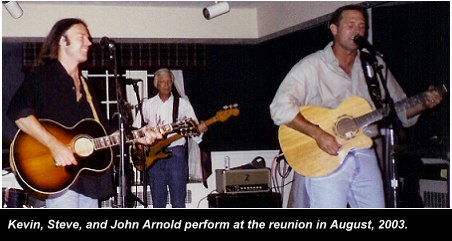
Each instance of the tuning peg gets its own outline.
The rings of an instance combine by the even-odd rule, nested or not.
[[[224,110],[228,109],[237,108],[238,106],[238,104],[237,103],[233,103],[235,104],[226,105],[222,107]]]

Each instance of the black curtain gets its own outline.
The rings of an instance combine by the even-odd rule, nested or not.
[[[408,95],[412,96],[426,90],[429,85],[437,86],[444,84],[449,88],[450,60],[450,2],[421,2],[373,8],[373,19],[374,45],[384,53],[386,61],[392,72]],[[442,138],[449,139],[450,125],[450,107],[449,94],[445,94],[443,103],[439,106],[422,114],[417,124],[405,131],[406,135],[405,141],[414,144],[421,144],[431,138]]]
[[[450,2],[418,2],[420,3],[401,4],[393,3],[389,6],[377,7],[373,9],[374,35],[374,45],[385,54],[385,58],[392,72],[409,96],[425,91],[429,85],[439,86],[444,84],[449,90],[450,56],[450,6]],[[439,181],[446,181],[447,177],[440,177],[441,170],[450,170],[449,166],[444,164],[425,164],[421,159],[429,158],[449,160],[450,126],[450,103],[449,94],[445,93],[442,104],[433,109],[427,110],[422,113],[417,123],[412,127],[404,129],[399,133],[401,138],[395,147],[397,170],[397,176],[403,181],[397,190],[398,207],[430,207],[431,204],[423,203],[420,193],[420,179],[431,179]],[[448,194],[432,193],[435,197],[424,202],[438,202],[445,207],[449,207]]]

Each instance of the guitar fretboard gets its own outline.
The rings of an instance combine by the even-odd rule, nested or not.
[[[97,150],[103,149],[118,145],[120,144],[120,135],[108,135],[110,136],[106,136],[92,139],[92,141],[94,145],[94,149]],[[131,143],[145,136],[145,129],[146,127],[136,130],[134,130],[130,133],[132,134],[132,138],[128,138],[125,143]],[[175,129],[173,125],[174,124],[166,124],[168,125],[164,125],[156,127],[151,130],[158,132],[159,132],[163,135],[166,134],[173,132]]]
[[[364,127],[370,124],[380,120],[384,117],[388,115],[390,110],[386,110],[383,108],[376,110],[353,119],[358,127]],[[426,92],[418,94],[414,96],[400,101],[395,103],[394,106],[396,113],[399,113],[426,101]],[[441,94],[447,92],[447,88],[443,85],[436,88],[437,91]]]

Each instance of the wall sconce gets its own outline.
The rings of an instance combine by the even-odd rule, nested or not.
[[[2,2],[4,6],[8,11],[12,17],[16,19],[22,16],[23,12],[22,8],[20,6],[17,2],[13,1],[2,1]]]
[[[230,7],[228,3],[229,2],[219,2],[221,3],[215,2],[215,4],[210,6],[203,9],[203,14],[206,19],[209,20],[218,16],[226,13],[230,11]]]

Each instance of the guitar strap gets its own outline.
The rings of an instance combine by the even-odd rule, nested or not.
[[[179,98],[181,97],[177,96],[174,96],[173,106],[173,110],[172,114],[173,122],[174,124],[177,120],[178,115],[179,103]]]
[[[177,122],[179,106],[179,100],[180,102],[179,98],[180,99],[179,95],[174,95],[173,93],[174,98],[173,105],[173,111],[172,113],[173,123]]]
[[[372,63],[372,56],[369,54],[365,52],[361,51],[360,53],[360,57],[364,75],[367,83],[369,93],[371,98],[377,109],[383,108],[382,107],[382,103],[383,103],[381,95],[380,86],[377,77],[377,70],[374,69],[374,65]]]
[[[80,79],[82,83],[86,96],[86,98],[91,108],[93,115],[94,119],[99,123],[100,123],[100,120],[97,113],[92,100],[92,96],[89,91],[87,84],[83,76],[80,76]]]

